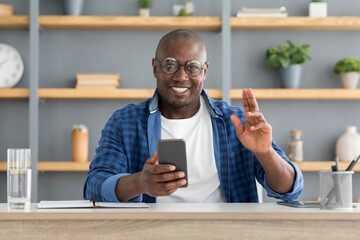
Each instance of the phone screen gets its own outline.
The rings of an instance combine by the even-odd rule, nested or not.
[[[182,139],[166,139],[164,140],[159,140],[157,143],[158,153],[159,163],[162,164],[171,164],[176,166],[176,171],[183,171],[185,174],[186,184],[180,187],[184,187],[188,186],[188,177],[186,151],[186,145],[184,140]]]

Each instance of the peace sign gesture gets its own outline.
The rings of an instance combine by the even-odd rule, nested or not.
[[[245,113],[245,126],[243,126],[242,122],[237,116],[233,115],[230,117],[235,127],[237,136],[244,146],[249,150],[255,154],[260,154],[269,152],[271,148],[272,134],[272,129],[270,125],[266,121],[263,115],[260,111],[255,97],[252,89],[244,89],[242,93],[243,102],[243,106]]]

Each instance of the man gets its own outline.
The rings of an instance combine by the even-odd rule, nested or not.
[[[229,106],[226,102],[212,100],[203,89],[208,67],[205,44],[194,32],[187,30],[175,30],[165,35],[159,42],[154,59],[152,58],[153,74],[157,81],[157,89],[153,97],[137,105],[130,104],[114,113],[103,130],[96,156],[91,165],[84,188],[84,197],[88,199],[95,197],[100,201],[189,202],[258,202],[255,178],[265,188],[269,196],[286,200],[295,200],[303,191],[303,178],[301,172],[272,141],[272,128],[259,110],[257,102],[251,89],[243,90],[243,108]],[[159,165],[156,150],[157,139],[181,138],[186,140],[188,167],[188,188],[178,188],[186,183],[183,172],[177,171],[173,165]]]

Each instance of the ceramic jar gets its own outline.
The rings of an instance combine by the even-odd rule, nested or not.
[[[347,126],[345,132],[338,139],[336,143],[336,153],[340,161],[351,161],[355,159],[360,153],[360,135],[357,131],[357,127],[355,126]]]
[[[291,161],[298,162],[302,162],[303,160],[303,142],[301,139],[302,131],[300,130],[292,130],[291,133],[291,139],[288,143],[288,145],[289,151],[288,156]]]

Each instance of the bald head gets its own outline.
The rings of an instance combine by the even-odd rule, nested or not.
[[[169,49],[171,47],[172,43],[176,42],[179,40],[183,40],[190,41],[196,44],[201,51],[202,51],[204,59],[202,60],[206,60],[207,56],[206,49],[205,45],[202,39],[196,34],[192,31],[184,29],[178,29],[168,33],[161,38],[159,42],[156,51],[156,55],[154,56],[158,56],[160,51],[165,51]]]

